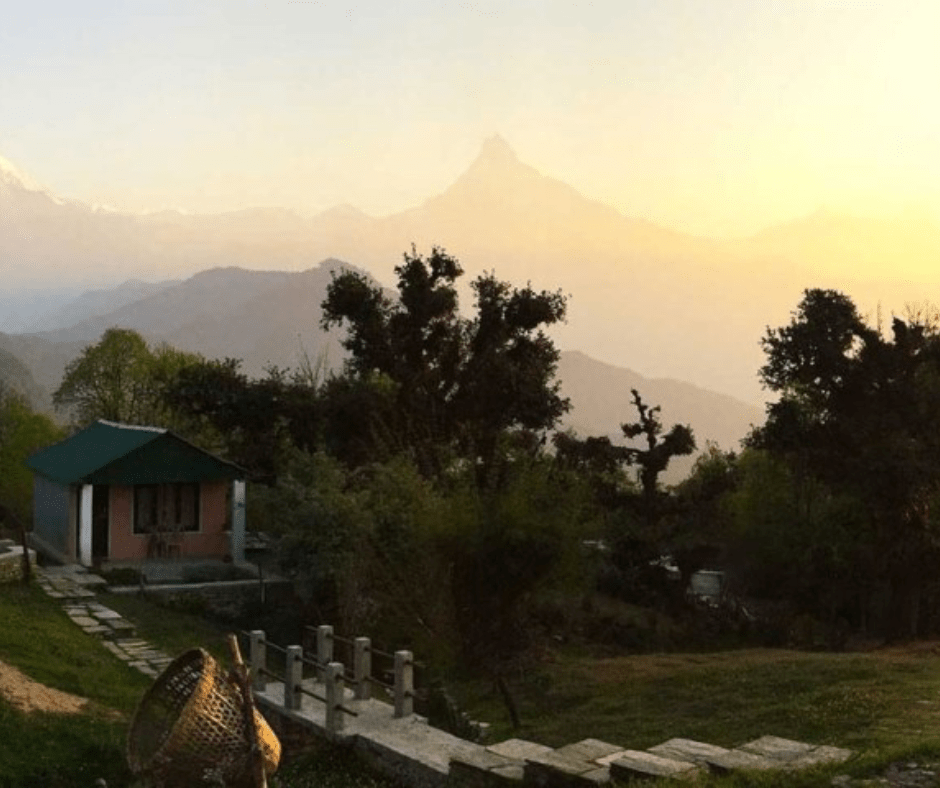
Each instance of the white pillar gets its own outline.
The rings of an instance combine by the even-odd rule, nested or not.
[[[341,709],[344,699],[344,682],[343,673],[344,667],[342,663],[330,662],[327,667],[325,681],[326,700],[325,719],[325,725],[327,730],[332,733],[341,731],[344,726],[344,713]]]
[[[333,661],[334,655],[333,626],[329,625],[320,625],[317,629],[317,679],[321,682],[326,682],[326,671],[327,665]]]
[[[255,691],[265,691],[268,679],[264,671],[266,668],[266,652],[265,633],[261,630],[252,630],[250,633],[250,654],[252,685]]]
[[[80,563],[89,568],[92,564],[92,509],[93,485],[86,484],[80,487],[78,557]]]
[[[245,508],[246,504],[246,486],[244,480],[233,480],[232,485],[232,509],[231,516],[230,549],[232,559],[236,562],[241,562],[245,560],[244,551],[246,524]]]
[[[298,711],[302,709],[303,696],[300,690],[303,678],[302,674],[303,666],[302,658],[304,653],[300,645],[291,645],[286,648],[286,657],[284,691],[284,704],[285,708]]]
[[[354,643],[354,666],[355,696],[357,700],[367,700],[371,698],[371,640],[367,637],[356,637]]]
[[[413,655],[411,651],[402,650],[394,652],[394,717],[398,718],[411,716],[413,709],[414,688],[413,681]]]

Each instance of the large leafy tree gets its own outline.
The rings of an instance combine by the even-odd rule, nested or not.
[[[53,395],[54,406],[69,413],[77,425],[83,426],[97,419],[180,428],[172,410],[167,407],[166,391],[181,369],[202,360],[200,356],[184,352],[164,344],[152,349],[140,334],[134,330],[113,327],[107,330],[97,343],[86,346],[81,353],[66,366],[62,381]]]
[[[518,290],[487,273],[471,283],[477,307],[473,319],[460,316],[456,282],[463,272],[457,260],[437,247],[425,258],[413,250],[396,269],[398,295],[395,299],[364,275],[349,270],[334,276],[323,304],[323,327],[342,325],[349,331],[343,343],[349,354],[346,379],[375,388],[385,381],[394,398],[394,407],[361,415],[372,420],[371,433],[384,437],[385,448],[412,453],[425,475],[438,475],[454,455],[482,461],[482,467],[491,468],[507,431],[524,430],[540,433],[553,427],[569,406],[554,378],[559,353],[544,330],[565,318],[566,302],[561,292],[535,291],[529,286]]]
[[[264,378],[251,379],[242,371],[239,359],[226,358],[190,364],[177,371],[166,389],[165,400],[169,407],[186,416],[193,428],[202,433],[215,435],[226,455],[250,471],[255,478],[270,482],[277,476],[289,445],[311,452],[320,445],[325,413],[320,408],[319,383],[300,372],[293,374],[272,367]]]
[[[768,407],[767,422],[751,437],[751,444],[787,460],[796,474],[811,475],[839,494],[849,494],[862,503],[872,522],[868,533],[871,564],[865,569],[890,591],[891,603],[885,619],[895,635],[915,634],[925,621],[923,601],[932,589],[933,564],[940,556],[937,509],[940,504],[940,335],[934,322],[919,314],[893,319],[888,333],[866,325],[849,297],[834,291],[809,289],[786,327],[768,330],[762,342],[768,359],[760,374],[764,384],[780,398]]]

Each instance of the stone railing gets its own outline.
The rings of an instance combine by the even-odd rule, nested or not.
[[[297,712],[303,708],[302,696],[307,696],[324,705],[327,733],[339,733],[344,727],[345,716],[358,716],[359,712],[345,705],[347,689],[351,691],[351,700],[366,701],[372,699],[373,686],[387,691],[393,701],[393,719],[409,717],[413,712],[414,690],[414,663],[412,651],[400,650],[392,654],[376,650],[367,636],[349,640],[335,635],[331,625],[322,625],[313,629],[315,640],[315,659],[305,655],[301,644],[282,647],[267,640],[263,630],[240,633],[249,639],[249,656],[253,686],[255,692],[265,692],[272,681],[282,687],[284,709]],[[372,658],[374,653],[394,660],[393,682],[385,683],[372,674]],[[352,672],[347,672],[344,664],[333,659],[336,642],[344,643],[353,649]],[[268,660],[268,651],[278,652],[283,660],[281,671],[272,670]],[[304,686],[303,666],[313,667],[316,676]]]

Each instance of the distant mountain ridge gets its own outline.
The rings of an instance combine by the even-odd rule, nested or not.
[[[95,313],[103,303],[124,301],[137,286],[125,284],[110,293],[99,291],[84,295],[57,313],[61,315],[88,315],[72,326],[35,334],[0,336],[0,351],[22,358],[45,389],[45,400],[58,385],[67,362],[112,325],[137,330],[152,343],[168,342],[175,347],[214,358],[232,357],[242,359],[245,372],[260,377],[270,366],[297,368],[305,353],[314,364],[322,360],[329,368],[338,369],[344,356],[338,331],[324,333],[319,327],[322,303],[333,271],[351,267],[337,260],[327,260],[304,272],[250,271],[233,267],[205,271],[180,282],[158,283],[142,289],[140,297],[104,315]],[[580,352],[563,352],[558,371],[564,395],[571,398],[573,409],[561,426],[583,435],[607,435],[621,441],[619,424],[634,419],[629,390],[637,387],[646,401],[662,406],[664,423],[691,423],[701,449],[709,440],[734,450],[751,425],[761,419],[758,407],[675,380],[651,380],[631,370],[601,363]],[[691,466],[692,457],[673,466],[667,480],[676,482]]]
[[[863,312],[901,310],[907,301],[939,300],[940,278],[931,262],[940,251],[940,231],[929,222],[880,224],[821,214],[738,241],[718,241],[676,233],[641,219],[630,218],[522,162],[503,138],[486,140],[477,158],[448,188],[419,205],[389,216],[371,217],[347,205],[307,218],[280,208],[260,208],[215,215],[199,215],[168,211],[144,215],[117,213],[58,198],[38,187],[9,164],[0,180],[0,283],[0,303],[26,286],[89,287],[110,291],[117,282],[183,280],[201,271],[234,267],[254,271],[306,272],[328,258],[347,260],[390,286],[394,267],[412,244],[425,253],[435,244],[457,256],[470,278],[489,270],[518,286],[530,281],[536,289],[559,289],[570,295],[568,322],[552,334],[562,349],[583,351],[616,366],[642,370],[651,377],[685,380],[758,404],[765,398],[755,374],[763,361],[759,341],[767,326],[785,324],[806,287],[837,287],[855,298]],[[206,315],[175,336],[185,345],[192,336],[213,334]],[[67,327],[65,317],[49,317],[50,323],[33,322],[33,328]],[[910,277],[899,263],[908,252],[918,273]],[[12,318],[1,327],[23,326],[25,318]],[[284,355],[268,340],[268,353]]]

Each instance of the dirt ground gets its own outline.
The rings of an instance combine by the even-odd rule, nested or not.
[[[87,699],[51,688],[31,679],[14,667],[0,661],[0,694],[17,709],[27,712],[37,711],[67,714],[76,714],[84,711],[89,702]]]

